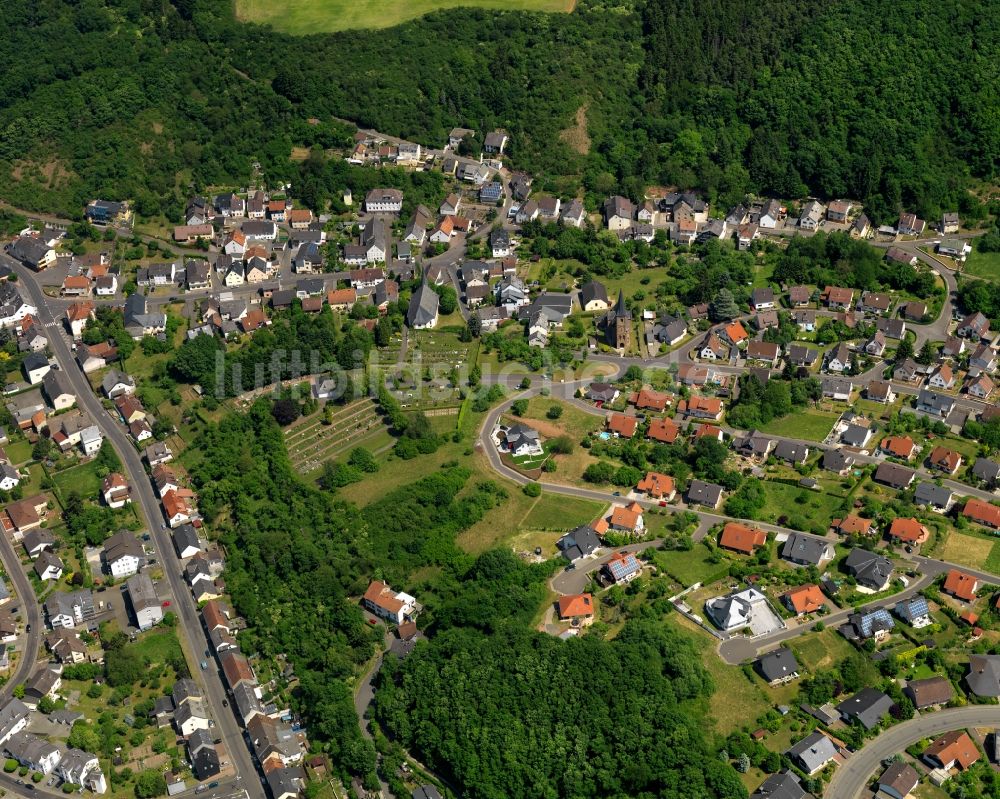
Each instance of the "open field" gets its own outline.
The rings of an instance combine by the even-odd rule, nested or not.
[[[836,630],[828,629],[820,633],[811,634],[800,636],[787,645],[793,651],[799,664],[809,673],[814,673],[818,670],[830,668],[854,651],[852,646]]]
[[[761,428],[762,432],[782,435],[788,437],[814,441],[823,441],[830,432],[840,414],[818,411],[806,410],[808,411],[798,411],[783,417],[774,419],[766,425]]]
[[[564,531],[592,521],[597,518],[605,508],[604,504],[588,500],[549,494],[542,494],[520,524],[524,529]]]
[[[53,482],[64,497],[74,490],[85,498],[96,498],[100,491],[101,479],[97,474],[95,462],[90,460],[89,462],[64,470],[53,475]]]
[[[294,34],[328,32],[352,29],[366,29],[390,27],[438,10],[462,7],[527,11],[560,12],[572,11],[576,0],[410,0],[406,2],[379,3],[374,0],[296,0],[283,4],[277,4],[267,0],[236,0],[236,13],[240,20],[271,25],[281,31]]]
[[[788,526],[820,533],[826,530],[843,502],[844,497],[808,489],[795,485],[765,480],[762,484],[766,497],[766,503],[760,514],[760,520],[775,523],[784,516],[789,522]]]
[[[992,555],[1000,543],[989,539],[952,531],[938,555],[943,560],[976,568],[987,569],[996,572],[1000,564],[1000,559]]]
[[[985,253],[974,250],[968,256],[962,272],[966,274],[994,281],[1000,281],[1000,253],[994,252]]]

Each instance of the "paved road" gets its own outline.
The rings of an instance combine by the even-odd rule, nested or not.
[[[59,320],[54,318],[33,272],[3,255],[19,277],[20,283],[27,291],[43,325],[54,332],[49,338],[49,345],[57,361],[76,391],[78,406],[90,415],[105,436],[105,445],[112,445],[124,464],[133,494],[138,500],[148,524],[175,601],[175,606],[192,656],[197,662],[202,659],[204,650],[210,648],[192,595],[183,579],[181,566],[164,523],[160,506],[138,453],[122,427],[112,419],[94,394],[71,352]],[[212,659],[213,667],[201,672],[195,664],[194,676],[203,683],[217,723],[216,732],[223,739],[238,774],[243,775],[246,789],[252,797],[264,797],[264,791],[257,779],[255,766],[233,712],[222,705],[227,693]]]
[[[23,610],[23,619],[26,625],[26,631],[23,636],[24,648],[16,668],[0,691],[0,702],[4,702],[9,698],[14,687],[26,681],[34,670],[37,659],[43,628],[42,614],[37,597],[20,561],[14,547],[6,534],[0,533],[0,554],[10,580],[13,584]]]
[[[383,643],[383,650],[379,652],[366,674],[362,678],[355,693],[354,701],[355,709],[361,731],[364,737],[369,740],[373,738],[367,713],[374,698],[374,683],[381,666],[385,654],[391,642],[391,635],[388,633]],[[384,797],[388,799],[393,799],[394,795],[386,781],[379,775],[380,788]]]
[[[848,759],[843,765],[836,769],[824,793],[824,799],[855,799],[863,793],[884,759],[904,751],[906,747],[924,738],[932,737],[948,731],[972,726],[995,727],[1000,725],[1000,706],[976,705],[959,708],[950,708],[922,715],[889,728]]]

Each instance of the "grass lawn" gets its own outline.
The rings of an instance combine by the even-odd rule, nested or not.
[[[968,255],[965,265],[962,269],[963,273],[994,281],[1000,281],[1000,252],[978,252],[974,247],[972,252]]]
[[[669,623],[675,623],[693,636],[701,647],[703,665],[711,675],[715,684],[715,690],[708,702],[709,719],[721,735],[740,729],[753,730],[756,726],[756,720],[772,706],[772,699],[765,694],[761,681],[748,679],[741,668],[725,665],[715,651],[716,639],[710,639],[691,622],[676,612],[668,616]]]
[[[714,563],[710,561],[711,554],[704,545],[696,544],[690,551],[669,551],[657,553],[657,563],[663,566],[667,573],[686,587],[698,582],[713,582],[728,573],[729,563],[724,560],[720,563]]]
[[[766,503],[760,514],[760,520],[773,523],[783,516],[788,518],[790,527],[821,533],[828,529],[831,519],[836,516],[844,500],[843,496],[837,496],[788,484],[765,480],[762,484],[766,497]]]
[[[816,441],[823,441],[831,430],[835,421],[839,418],[839,414],[812,410],[791,413],[784,417],[774,419],[762,428],[762,432],[782,435],[788,437]]]
[[[23,468],[20,470],[21,476],[21,485],[25,496],[31,496],[35,494],[40,493],[42,489],[41,484],[44,477],[44,472],[41,464],[32,464],[28,469]]]
[[[654,303],[656,288],[660,283],[667,281],[667,277],[663,269],[633,269],[619,278],[610,278],[603,281],[607,288],[609,300],[613,303],[617,300],[619,290],[623,292],[626,299],[630,299],[638,292],[644,293],[651,307]]]
[[[12,464],[17,465],[26,462],[31,458],[32,444],[25,439],[20,439],[9,444],[4,448]]]
[[[984,568],[1000,574],[1000,557],[993,556],[999,543],[989,539],[952,531],[939,552],[938,557],[943,560],[976,568]]]
[[[570,530],[579,525],[591,522],[598,517],[605,508],[603,504],[593,501],[550,494],[544,494],[538,498],[521,523],[522,529],[543,530]]]
[[[795,655],[798,662],[810,673],[814,673],[820,669],[830,668],[855,650],[836,630],[827,629],[819,633],[812,633],[798,637],[787,644]]]
[[[600,429],[604,425],[601,416],[588,413],[570,404],[551,397],[534,396],[530,399],[524,418],[537,426],[540,433],[545,437],[554,437],[561,434],[569,435],[575,442],[579,442],[589,433]],[[552,406],[559,406],[562,410],[561,416],[554,420],[548,419],[547,413]]]
[[[134,646],[141,656],[150,663],[162,664],[182,653],[181,646],[176,635],[172,630],[162,632],[152,631],[139,637]]]
[[[69,468],[53,475],[53,482],[64,498],[69,492],[76,490],[84,499],[96,500],[101,487],[101,479],[97,474],[95,460],[90,462]]]

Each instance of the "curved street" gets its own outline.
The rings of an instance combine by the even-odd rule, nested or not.
[[[856,799],[875,775],[883,760],[904,751],[908,746],[920,740],[952,730],[980,726],[1000,726],[1000,705],[977,705],[958,708],[949,708],[919,716],[891,727],[884,731],[835,770],[824,794],[824,799]]]

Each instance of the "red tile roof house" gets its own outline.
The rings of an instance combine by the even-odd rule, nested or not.
[[[646,476],[637,483],[636,490],[648,494],[652,499],[663,500],[669,502],[675,498],[676,494],[675,484],[673,478],[667,475],[655,472],[647,472]]]
[[[594,604],[592,595],[588,593],[561,596],[558,601],[558,612],[560,620],[565,621],[578,622],[586,624],[594,620]]]
[[[890,540],[908,544],[921,544],[926,542],[929,537],[929,530],[924,526],[915,518],[895,518],[891,524],[888,533]]]
[[[926,761],[934,767],[949,771],[953,768],[964,770],[979,760],[981,753],[965,730],[955,730],[944,734],[935,740],[924,752],[923,756]]]
[[[902,459],[909,460],[913,457],[916,447],[912,439],[907,436],[891,436],[886,438],[881,442],[880,449],[885,453]]]
[[[840,519],[833,519],[831,525],[834,530],[843,535],[850,535],[854,534],[863,535],[867,535],[873,532],[873,521],[852,514]]]
[[[931,466],[950,475],[954,475],[962,465],[963,460],[961,454],[957,452],[938,445],[932,451],[928,459]]]
[[[719,547],[747,555],[751,555],[757,547],[765,545],[767,541],[767,533],[759,528],[752,528],[735,522],[731,522],[726,524],[720,536]]]
[[[663,418],[660,418],[651,420],[647,433],[647,438],[664,443],[673,444],[680,432],[679,426],[669,419]]]
[[[980,580],[974,576],[956,569],[951,569],[947,574],[942,588],[944,592],[949,594],[964,602],[971,602],[975,600],[977,592],[981,586]]]
[[[641,533],[645,530],[642,508],[637,502],[632,502],[629,506],[625,507],[619,506],[614,507],[609,518],[610,529],[631,533]]]
[[[848,309],[852,305],[854,292],[849,288],[830,286],[826,286],[821,295],[821,301],[829,308],[833,308]]]
[[[719,398],[693,396],[687,401],[681,400],[678,404],[678,411],[690,417],[719,420],[722,416],[723,404]]]
[[[969,499],[966,504],[963,510],[963,516],[984,525],[995,529],[1000,528],[1000,507],[977,499]]]
[[[617,436],[625,438],[632,438],[635,434],[638,423],[638,417],[617,413],[610,413],[606,420],[606,424],[608,431]]]
[[[740,346],[750,338],[740,321],[734,321],[725,326],[722,331],[725,339],[735,346]]]
[[[794,613],[799,616],[820,611],[827,604],[827,600],[821,589],[816,584],[808,584],[790,590],[783,595],[786,606]]]
[[[383,582],[375,580],[371,583],[362,598],[362,605],[378,617],[392,621],[398,625],[409,618],[415,612],[417,604],[415,598],[402,592],[395,591]]]
[[[640,391],[630,396],[629,401],[638,409],[647,409],[657,411],[662,411],[672,404],[675,399],[673,395],[668,393],[655,391],[648,388],[642,388]]]

